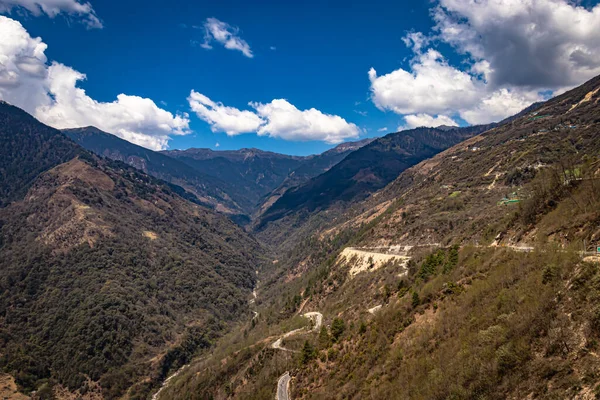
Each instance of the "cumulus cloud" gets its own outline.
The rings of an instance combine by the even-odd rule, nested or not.
[[[230,25],[215,18],[207,18],[203,25],[203,28],[205,32],[204,42],[199,45],[206,49],[213,49],[211,42],[216,42],[221,44],[227,49],[240,51],[245,56],[249,58],[253,58],[253,54],[248,43],[239,37],[239,28]]]
[[[48,65],[45,53],[47,46],[40,38],[32,38],[19,22],[0,15],[0,99],[4,100],[28,111],[41,121],[57,128],[71,128],[92,125],[137,144],[156,150],[166,148],[170,136],[189,133],[189,120],[187,114],[175,115],[157,106],[151,99],[121,94],[112,102],[99,102],[88,96],[84,90],[77,87],[78,82],[85,79],[85,75],[68,66],[55,62]]]
[[[600,41],[596,40],[600,28],[600,4],[588,9],[566,0],[439,0],[432,12],[435,24],[432,33],[408,32],[403,41],[414,53],[408,66],[379,76],[373,67],[368,74],[371,84],[371,99],[378,108],[406,116],[423,115],[455,119],[459,117],[469,123],[486,123],[500,120],[518,112],[533,102],[547,99],[548,93],[557,94],[600,73]],[[441,42],[450,45],[463,59],[459,67],[451,65],[440,52],[432,47]]]
[[[399,130],[408,128],[427,127],[436,127],[444,125],[447,126],[458,126],[458,123],[449,117],[443,115],[433,116],[425,113],[416,114],[406,115],[404,119],[407,125],[398,127]]]
[[[474,104],[478,101],[480,89],[479,84],[472,76],[449,65],[438,51],[430,49],[426,52],[418,55],[411,61],[411,71],[399,69],[387,74],[378,76],[376,70],[371,68],[368,74],[371,84],[372,100],[378,108],[391,110],[399,114],[424,113],[435,114],[452,111],[460,104]]]
[[[188,99],[191,108],[198,117],[210,124],[211,128],[214,132],[224,132],[230,136],[246,133],[256,133],[260,136],[278,137],[286,140],[299,141],[322,141],[333,144],[342,142],[347,139],[358,137],[360,130],[354,123],[348,123],[343,117],[323,113],[316,109],[300,110],[285,99],[276,99],[266,104],[254,102],[248,103],[254,110],[241,110],[234,107],[226,106],[219,102],[215,102],[203,94],[192,91]]]
[[[471,124],[484,124],[493,121],[499,121],[505,118],[516,114],[535,102],[541,101],[545,99],[544,95],[536,91],[503,88],[493,92],[486,96],[482,97],[481,101],[473,107],[459,111],[460,117]]]
[[[576,85],[600,73],[600,42],[597,37],[600,30],[600,4],[588,9],[574,2],[565,0],[442,0],[434,10],[435,29],[440,40],[450,44],[476,62],[484,60],[491,67],[488,76],[489,83],[497,87],[504,85],[512,85],[521,87],[550,88]]]
[[[355,124],[349,123],[341,117],[336,115],[325,114],[314,108],[306,110],[300,110],[286,100],[282,99],[276,99],[267,104],[251,103],[257,113],[266,123],[258,129],[257,134],[290,140],[299,141],[323,141],[330,144],[340,143],[347,139],[359,137],[360,130]]]
[[[72,16],[79,17],[84,24],[89,28],[102,28],[103,24],[97,16],[92,6],[89,2],[81,2],[77,0],[0,0],[0,13],[9,12],[16,8],[26,9],[34,15],[38,16],[46,13],[51,19],[62,13]]]
[[[233,136],[244,133],[256,132],[264,122],[261,118],[252,111],[244,110],[226,106],[221,103],[215,102],[206,96],[202,94],[192,90],[188,100],[190,106],[199,118],[209,123],[213,132],[225,132],[228,136]]]

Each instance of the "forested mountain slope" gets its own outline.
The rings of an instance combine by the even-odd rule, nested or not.
[[[4,103],[0,105],[1,130],[12,145],[0,148],[0,160],[10,160],[10,175],[2,175],[0,187],[12,189],[2,195],[13,202],[0,210],[0,367],[14,377],[20,388],[26,392],[37,389],[46,394],[61,388],[80,394],[93,392],[109,399],[118,398],[128,391],[129,398],[143,398],[173,370],[183,364],[222,333],[229,322],[249,316],[247,301],[256,279],[255,272],[264,253],[256,242],[228,219],[181,197],[191,196],[180,188],[148,176],[125,164],[99,158],[80,148],[60,132],[41,124],[23,111]],[[20,149],[19,158],[13,157],[13,149]]]
[[[259,215],[264,212],[288,190],[301,185],[313,178],[327,171],[339,163],[348,155],[372,142],[375,138],[368,138],[354,142],[345,142],[323,153],[305,158],[304,162],[288,175],[283,182],[263,199],[259,210]]]
[[[330,222],[345,212],[350,205],[364,199],[374,192],[384,187],[396,178],[401,172],[423,160],[429,158],[453,145],[478,134],[495,125],[482,125],[473,127],[457,128],[420,128],[388,134],[351,153],[328,171],[285,193],[254,222],[253,226],[261,239],[274,245],[289,248],[286,242],[296,242],[298,238]]]
[[[98,155],[126,163],[148,174],[180,186],[193,193],[204,204],[219,211],[229,214],[236,214],[243,213],[251,204],[243,197],[232,199],[229,194],[234,192],[231,186],[226,182],[197,170],[184,163],[165,155],[134,144],[93,127],[83,127],[85,128],[66,129],[62,132],[80,145]]]
[[[254,149],[248,149],[215,151],[210,149],[193,148],[184,150],[168,150],[161,153],[180,161],[201,172],[226,182],[235,190],[230,194],[234,198],[245,198],[249,204],[244,210],[250,214],[258,204],[261,198],[279,186],[289,174],[301,165],[307,157],[292,156]]]
[[[24,195],[37,176],[42,172],[59,164],[69,160],[82,153],[82,149],[70,140],[53,129],[36,121],[27,113],[0,100],[0,141],[2,145],[2,157],[0,157],[0,179],[2,183],[0,187],[0,208]],[[17,132],[23,132],[23,135],[18,135]]]

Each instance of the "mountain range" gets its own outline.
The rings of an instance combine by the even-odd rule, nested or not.
[[[44,125],[25,112],[2,101],[0,107],[0,237],[0,380],[21,398],[96,399],[272,399],[408,398],[413,399],[594,398],[600,391],[600,285],[596,248],[600,240],[600,80],[599,76],[574,89],[495,124],[464,127],[417,128],[341,145],[318,155],[298,157],[251,149],[220,151],[205,149],[150,151],[92,127],[60,131]]]

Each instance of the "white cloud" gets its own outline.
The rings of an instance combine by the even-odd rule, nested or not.
[[[427,114],[421,113],[419,114],[413,114],[404,116],[404,119],[407,125],[398,127],[399,130],[408,128],[429,127],[436,127],[444,125],[447,126],[458,126],[458,123],[451,118],[447,116],[443,115],[434,116]]]
[[[430,49],[425,53],[416,55],[411,64],[411,71],[399,69],[385,75],[377,76],[375,69],[371,68],[368,74],[371,84],[372,99],[377,107],[383,110],[388,109],[400,114],[421,113],[437,114],[451,111],[460,105],[473,105],[479,100],[480,85],[472,76],[449,65],[439,52]]]
[[[461,118],[471,124],[484,124],[493,121],[499,121],[505,118],[516,114],[535,102],[544,100],[546,98],[537,91],[531,91],[515,89],[502,88],[482,98],[478,104],[468,109],[462,110],[459,113]]]
[[[336,115],[325,114],[313,108],[306,110],[300,110],[286,100],[282,99],[276,99],[266,104],[251,102],[254,111],[237,109],[212,100],[205,95],[192,91],[188,99],[191,108],[197,116],[211,125],[211,129],[215,132],[224,132],[230,136],[255,132],[260,136],[278,137],[286,140],[299,141],[324,141],[328,143],[340,143],[346,139],[358,137],[360,130],[357,126]]]
[[[256,132],[264,121],[252,111],[242,110],[232,107],[225,106],[221,103],[214,102],[206,96],[192,90],[188,100],[190,106],[197,116],[211,125],[211,129],[215,132],[225,132],[228,136],[233,136],[244,133]]]
[[[422,48],[426,46],[431,42],[431,38],[427,37],[421,32],[408,32],[402,39],[404,43],[407,47],[412,48],[414,52],[419,53],[421,52]]]
[[[218,142],[216,142],[215,147],[216,148],[220,147],[220,143]]]
[[[555,95],[600,73],[600,42],[597,38],[600,31],[600,5],[590,8],[585,8],[567,0],[439,0],[432,12],[435,23],[433,34],[427,35],[417,32],[408,32],[404,39],[406,46],[412,49],[414,54],[409,66],[379,76],[373,67],[369,72],[372,100],[378,108],[402,115],[443,115],[455,120],[459,117],[470,123],[486,123],[500,120],[518,112],[533,102],[546,99],[549,93]],[[450,44],[463,58],[460,68],[453,66],[436,50],[430,47],[439,42]]]
[[[475,62],[484,61],[490,65],[489,82],[495,87],[506,85],[533,88],[553,88],[576,85],[600,73],[600,42],[597,37],[600,30],[600,4],[588,10],[575,2],[563,0],[440,0],[439,6],[434,9],[435,29],[440,40],[452,45],[460,52],[467,55]]]
[[[153,149],[165,149],[170,135],[180,135],[188,133],[189,120],[187,115],[174,115],[160,108],[150,99],[120,94],[114,102],[99,102],[88,96],[84,90],[77,87],[77,83],[85,78],[84,74],[57,62],[48,65],[45,53],[47,46],[40,38],[32,38],[19,22],[0,15],[0,98],[28,111],[41,121],[57,128],[71,128],[92,125],[137,144]]]
[[[0,13],[9,12],[15,8],[24,8],[36,16],[47,14],[51,19],[62,13],[81,18],[82,22],[89,28],[102,28],[103,24],[97,16],[92,6],[89,2],[81,2],[77,0],[0,0]]]
[[[384,127],[380,128],[376,131],[380,132],[384,132],[388,130],[388,129],[387,127]]]
[[[221,44],[227,49],[241,51],[247,58],[253,58],[253,54],[248,43],[239,37],[239,28],[230,25],[215,18],[207,18],[203,25],[205,31],[204,42],[200,46],[206,49],[212,49],[211,43],[215,41]]]
[[[276,99],[267,104],[251,103],[258,113],[266,122],[257,132],[260,136],[265,135],[272,137],[278,137],[286,140],[303,141],[322,141],[332,144],[340,143],[347,139],[359,137],[360,130],[355,124],[349,123],[340,116],[325,114],[316,109],[300,110],[286,100],[282,99]]]

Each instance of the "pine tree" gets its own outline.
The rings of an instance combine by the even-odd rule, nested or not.
[[[345,325],[342,319],[338,318],[335,318],[332,323],[331,328],[331,335],[333,339],[334,342],[337,342],[345,330]]]
[[[444,267],[443,272],[447,273],[451,271],[455,268],[458,263],[459,257],[459,247],[458,245],[454,245],[449,251]]]
[[[324,349],[329,347],[331,343],[331,339],[325,325],[323,325],[320,330],[318,340],[319,344],[319,348]]]
[[[308,340],[306,340],[302,349],[301,354],[301,362],[302,364],[306,364],[316,357],[316,351],[312,345],[310,344]]]
[[[412,307],[415,308],[419,305],[420,305],[420,300],[419,296],[417,292],[413,292],[412,297]]]

